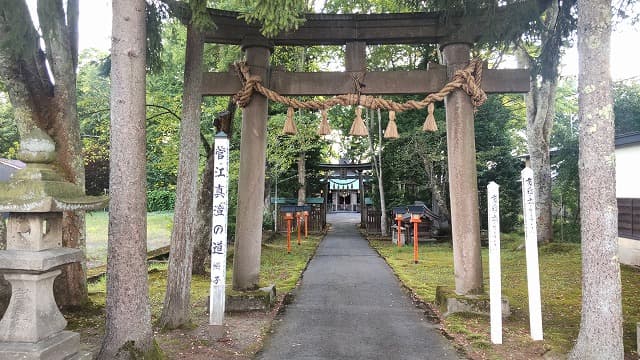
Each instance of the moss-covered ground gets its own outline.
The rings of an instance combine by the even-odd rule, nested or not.
[[[516,249],[524,241],[522,237],[514,234],[503,234],[501,256],[503,296],[507,297],[513,314],[503,323],[503,345],[492,345],[490,341],[488,316],[465,314],[449,316],[444,322],[447,332],[457,339],[472,358],[520,359],[535,358],[544,355],[561,357],[571,349],[579,331],[581,304],[581,253],[579,244],[557,243],[542,246],[539,250],[544,342],[532,342],[528,334],[529,328],[525,251]],[[453,256],[451,244],[421,244],[419,249],[420,263],[413,264],[413,248],[409,246],[399,248],[387,240],[370,239],[370,243],[388,262],[400,280],[423,301],[433,304],[437,285],[454,286]],[[624,333],[625,352],[628,358],[637,359],[636,348],[636,322],[640,321],[640,269],[622,266]],[[488,292],[488,249],[482,248],[485,288]]]
[[[167,335],[156,329],[158,342],[160,346],[170,358],[231,358],[246,358],[261,348],[261,335],[266,329],[260,329],[258,323],[267,328],[274,313],[265,315],[248,315],[246,316],[258,318],[258,322],[242,317],[245,315],[229,315],[228,319],[234,323],[227,325],[231,332],[227,342],[211,344],[200,330],[208,322],[207,301],[210,283],[208,276],[193,276],[191,288],[192,318],[193,323],[185,329],[179,329]],[[293,242],[291,254],[286,253],[286,238],[277,234],[273,240],[262,245],[261,268],[260,278],[263,285],[275,284],[281,302],[284,294],[294,289],[302,273],[322,238],[322,235],[311,235],[299,245]],[[88,349],[97,350],[104,331],[106,284],[105,278],[102,277],[89,285],[89,303],[82,309],[69,310],[64,313],[69,323],[68,329],[79,332],[83,343]],[[151,262],[149,266],[149,292],[152,314],[152,320],[155,324],[161,313],[166,286],[167,262]],[[233,256],[233,246],[230,245],[227,268],[227,284],[231,284]],[[254,334],[245,334],[249,331],[234,331],[234,324],[240,326],[257,327]],[[198,352],[207,353],[198,355]],[[230,285],[227,290],[231,292]]]

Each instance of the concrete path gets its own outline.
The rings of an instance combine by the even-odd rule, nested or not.
[[[274,334],[268,339],[262,352],[257,355],[257,359],[271,360],[300,359],[459,359],[452,346],[439,332],[437,326],[429,322],[424,315],[424,311],[415,307],[388,266],[358,233],[354,225],[359,222],[359,214],[338,213],[329,215],[328,221],[334,226],[321,244],[304,275],[301,285],[294,293],[295,298],[274,325]]]

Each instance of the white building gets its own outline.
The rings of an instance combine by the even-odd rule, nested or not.
[[[616,171],[616,195],[618,202],[618,212],[619,256],[621,264],[640,266],[640,132],[615,137]]]

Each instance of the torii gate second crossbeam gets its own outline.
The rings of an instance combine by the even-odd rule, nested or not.
[[[366,73],[366,44],[418,44],[437,43],[441,48],[444,65],[434,65],[425,70],[381,72],[367,72],[363,94],[425,94],[438,91],[452,78],[455,71],[464,68],[470,60],[470,48],[479,35],[477,26],[469,26],[463,18],[451,20],[446,27],[432,14],[308,15],[308,21],[297,30],[272,39],[262,38],[256,27],[239,20],[236,13],[210,10],[211,18],[218,26],[218,30],[204,34],[205,41],[241,45],[252,75],[260,76],[264,85],[284,95],[335,95],[353,92],[353,76]],[[476,157],[472,104],[468,96],[461,90],[455,90],[445,98],[448,159],[456,292],[462,295],[483,293],[477,188]],[[252,101],[243,111],[241,141],[240,170],[233,275],[233,289],[243,290],[257,287],[259,280],[266,147],[267,99],[260,95],[254,95]],[[320,45],[324,44],[346,44],[345,72],[309,73],[269,72],[269,59],[274,45]],[[488,93],[524,93],[529,91],[529,73],[525,70],[487,70],[483,75],[482,88]],[[202,95],[234,95],[241,87],[240,81],[233,73],[205,73],[200,87]]]

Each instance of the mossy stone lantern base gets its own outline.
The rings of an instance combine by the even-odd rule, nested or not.
[[[8,211],[7,236],[7,248],[0,252],[0,272],[11,285],[11,300],[0,322],[0,359],[6,360],[21,359],[89,359],[91,354],[80,352],[79,334],[64,330],[67,323],[58,308],[53,295],[53,283],[63,265],[84,260],[82,249],[62,247],[62,212],[90,210],[105,207],[107,197],[87,197],[82,188],[66,181],[59,175],[53,162],[55,158],[55,145],[49,136],[37,128],[22,140],[19,159],[27,163],[27,167],[15,173],[10,182],[0,184],[0,213]]]

